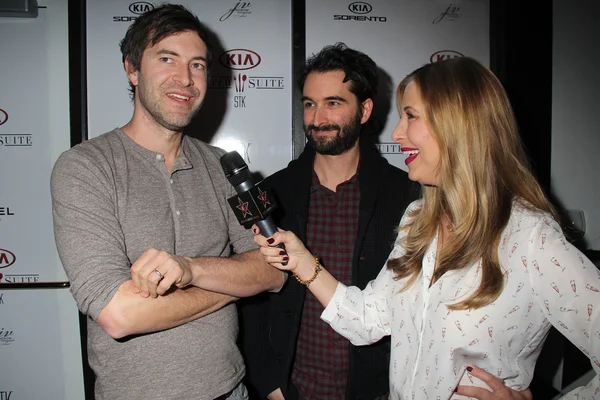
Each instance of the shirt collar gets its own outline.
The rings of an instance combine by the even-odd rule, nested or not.
[[[162,153],[151,151],[140,145],[133,140],[120,128],[116,128],[116,132],[120,136],[125,147],[137,153],[149,162],[156,165],[164,164],[164,156]],[[185,134],[182,139],[182,145],[181,150],[174,164],[172,172],[179,170],[189,169],[194,168],[187,155],[189,152],[189,139]]]
[[[312,175],[310,192],[311,194],[315,192],[315,191],[322,190],[323,188],[327,189],[322,185],[321,184],[319,178],[315,170],[313,168],[312,173]],[[360,166],[360,162],[359,165],[355,174],[349,179],[339,184],[338,186],[350,184],[348,185],[357,185],[358,183],[358,173]]]

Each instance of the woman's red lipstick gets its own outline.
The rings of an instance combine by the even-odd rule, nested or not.
[[[405,164],[407,165],[409,164],[416,159],[419,154],[420,153],[415,153],[417,154],[412,154],[408,156],[405,160]],[[402,146],[401,150],[403,153],[413,151],[417,151],[419,150],[415,148],[403,147]]]

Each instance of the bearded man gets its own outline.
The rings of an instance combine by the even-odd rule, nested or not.
[[[396,236],[395,230],[406,207],[416,198],[418,191],[405,172],[387,163],[368,138],[361,134],[365,123],[370,119],[378,83],[376,63],[369,57],[340,43],[326,47],[308,59],[299,83],[303,91],[304,123],[307,145],[299,158],[266,179],[263,184],[271,189],[280,204],[273,217],[279,227],[293,231],[341,283],[363,287],[379,273],[387,258]],[[370,346],[356,347],[320,320],[322,306],[306,289],[304,285],[294,279],[289,280],[279,293],[261,295],[244,302],[242,308],[242,349],[247,365],[247,383],[261,398],[278,399],[387,399],[390,344],[388,338]]]

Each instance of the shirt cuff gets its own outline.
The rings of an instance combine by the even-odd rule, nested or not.
[[[327,306],[321,315],[321,319],[328,323],[330,323],[337,315],[339,311],[341,302],[342,302],[348,287],[339,281],[336,289],[332,297]]]
[[[287,272],[283,271],[281,271],[283,277],[283,281],[281,285],[276,289],[273,289],[268,292],[272,293],[276,293],[280,292],[283,287],[287,281],[289,276],[289,275]]]

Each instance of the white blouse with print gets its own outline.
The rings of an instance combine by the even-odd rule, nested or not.
[[[600,397],[600,273],[594,264],[566,240],[557,223],[547,214],[529,210],[515,202],[510,219],[502,235],[498,255],[505,277],[504,290],[494,302],[477,310],[451,311],[445,306],[465,299],[479,286],[481,274],[480,262],[467,268],[448,272],[430,287],[436,257],[437,237],[432,242],[423,259],[421,276],[406,292],[399,292],[406,280],[394,280],[394,275],[385,265],[377,278],[369,283],[363,291],[339,283],[332,299],[320,317],[356,345],[371,344],[391,334],[390,391],[391,399],[420,399],[443,400],[460,397],[453,393],[468,365],[475,365],[498,377],[511,389],[522,390],[529,386],[542,345],[552,324],[591,359],[596,375],[588,385],[571,391],[565,398],[592,399]],[[404,253],[398,241],[406,233],[401,232],[389,258],[398,258]],[[407,209],[421,207],[418,200]]]

